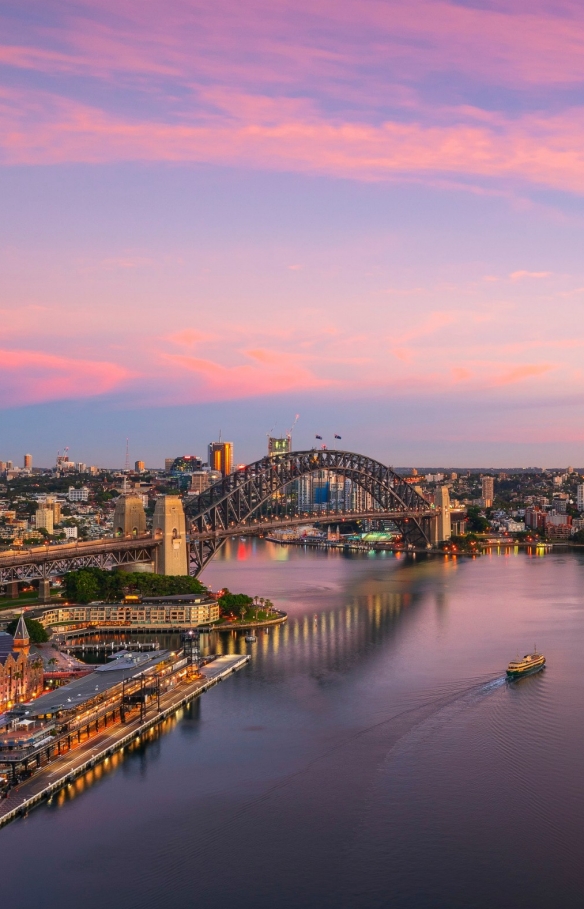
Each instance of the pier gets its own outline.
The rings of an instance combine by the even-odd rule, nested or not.
[[[249,655],[219,656],[204,666],[201,676],[179,685],[160,695],[159,703],[150,718],[143,714],[127,722],[104,728],[75,747],[71,748],[42,767],[31,776],[9,792],[7,797],[0,802],[0,827],[12,820],[26,815],[31,808],[54,795],[60,790],[72,783],[74,779],[118,751],[138,740],[147,731],[160,723],[190,701],[249,662]]]

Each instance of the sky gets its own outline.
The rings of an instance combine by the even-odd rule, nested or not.
[[[459,0],[93,0],[3,0],[0,13],[0,458],[20,462],[25,451],[47,467],[67,445],[74,460],[121,467],[128,437],[131,457],[155,466],[180,453],[202,454],[219,433],[234,442],[236,462],[248,462],[265,454],[267,433],[283,434],[295,420],[294,448],[310,448],[316,438],[399,465],[536,466],[584,465],[584,259],[584,6],[571,0]]]

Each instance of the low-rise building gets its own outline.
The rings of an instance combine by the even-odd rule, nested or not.
[[[8,710],[18,703],[28,701],[40,695],[43,689],[43,665],[42,660],[38,655],[30,653],[30,642],[23,615],[21,615],[14,636],[4,632],[0,633],[0,713]]]
[[[176,595],[167,597],[146,598],[140,602],[130,604],[124,603],[113,604],[97,603],[86,605],[59,606],[44,612],[40,620],[46,627],[50,626],[56,630],[60,627],[86,626],[107,627],[173,628],[184,629],[217,621],[219,617],[219,604],[206,596]]]

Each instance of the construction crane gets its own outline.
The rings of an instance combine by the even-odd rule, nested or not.
[[[289,449],[292,450],[292,432],[299,419],[300,414],[296,414],[295,419],[292,425],[288,431],[286,433],[286,437],[289,441]]]

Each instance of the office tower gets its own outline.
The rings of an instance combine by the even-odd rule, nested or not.
[[[577,487],[577,508],[579,512],[584,512],[584,484],[579,484]]]
[[[165,466],[164,468],[165,472],[169,472],[171,470],[175,460],[175,458],[165,458]]]
[[[220,471],[224,477],[230,474],[233,468],[233,443],[220,441],[210,443],[208,447],[208,459],[209,467],[213,470]]]
[[[42,529],[46,530],[48,534],[53,534],[54,524],[53,511],[52,507],[43,507],[36,510],[35,525],[37,530]]]
[[[174,459],[171,466],[170,471],[173,476],[177,476],[183,474],[191,474],[202,469],[203,464],[201,459],[194,455],[184,455]]]
[[[494,478],[489,476],[484,476],[482,479],[482,496],[484,507],[490,507],[493,505],[494,497]]]
[[[268,456],[272,457],[283,454],[286,454],[291,451],[291,436],[287,436],[282,438],[268,437]]]
[[[145,468],[145,464],[143,461],[139,460],[135,462],[135,472],[140,473],[144,472]]]
[[[24,468],[29,470],[32,469],[32,465],[33,461],[32,456],[31,454],[25,454],[24,457]]]
[[[13,468],[13,462],[10,460],[9,459],[6,463],[6,470],[12,470]]]

